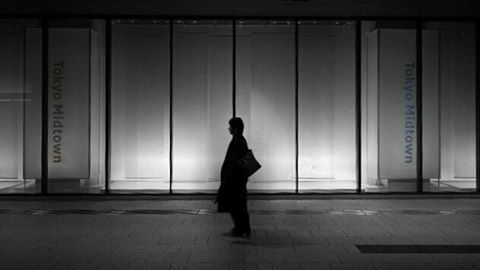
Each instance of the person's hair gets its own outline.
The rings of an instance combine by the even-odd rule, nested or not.
[[[244,124],[242,119],[238,117],[236,117],[229,120],[229,125],[234,128],[241,134],[243,133],[244,128]]]

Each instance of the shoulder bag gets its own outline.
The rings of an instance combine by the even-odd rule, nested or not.
[[[248,149],[242,157],[237,160],[237,165],[246,175],[248,177],[252,175],[258,170],[262,167],[261,166],[257,160],[255,158],[251,149]]]

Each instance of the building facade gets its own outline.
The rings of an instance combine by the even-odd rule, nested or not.
[[[456,10],[448,11],[442,2],[437,7],[440,17],[426,11],[429,6],[422,2],[398,1],[399,10],[391,10],[379,2],[351,3],[342,10],[342,3],[323,8],[328,2],[284,1],[266,12],[269,1],[261,1],[252,7],[227,1],[234,6],[229,9],[226,3],[173,3],[155,3],[139,7],[130,2],[117,3],[107,11],[109,1],[38,4],[17,7],[21,2],[9,4],[0,16],[0,111],[0,194],[148,193],[152,194],[215,193],[220,181],[220,169],[229,141],[228,120],[235,115],[244,119],[246,140],[263,167],[249,179],[248,189],[255,193],[398,193],[479,192],[478,132],[479,64],[478,19],[473,10],[459,2]]]

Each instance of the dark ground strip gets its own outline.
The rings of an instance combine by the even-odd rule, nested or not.
[[[480,253],[480,245],[355,245],[362,253],[394,253],[398,254],[413,253],[429,253],[427,254],[435,253],[439,253],[446,254],[444,253],[460,254],[469,254]]]
[[[218,211],[207,209],[196,209],[174,210],[150,209],[127,209],[123,210],[117,209],[98,210],[88,209],[0,209],[0,214],[38,215],[51,215],[74,214],[101,215],[133,215],[137,214],[148,215],[169,215],[176,214],[191,215],[214,214]],[[480,210],[408,210],[388,211],[356,210],[249,210],[250,214],[257,215],[361,215],[365,216],[372,215],[480,215]]]

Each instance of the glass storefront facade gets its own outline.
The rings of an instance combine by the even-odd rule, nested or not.
[[[263,192],[295,192],[295,24],[291,21],[239,21],[236,26],[237,42],[236,55],[238,59],[236,63],[237,82],[236,91],[236,115],[245,120],[245,136],[249,146],[261,162],[263,167],[250,178],[249,188]]]
[[[417,188],[417,109],[417,52],[416,47],[417,43],[416,26],[415,22],[403,21],[363,21],[362,26],[362,69],[363,73],[362,102],[362,133],[363,155],[362,170],[363,176],[362,189],[375,192],[415,192]],[[434,161],[427,158],[426,162]],[[429,131],[425,130],[426,137]]]
[[[105,137],[105,59],[104,55],[105,47],[105,22],[100,20],[62,20],[50,20],[48,27],[48,134],[48,142],[46,146],[48,150],[48,190],[53,193],[100,193],[105,187]]]
[[[332,191],[352,192],[356,191],[355,136],[355,21],[299,21],[298,32],[298,64],[299,69],[298,106],[298,147],[299,157],[298,166],[299,192],[313,192]]]
[[[228,120],[235,115],[244,119],[246,141],[263,167],[249,179],[249,192],[301,194],[311,193],[448,192],[474,192],[478,190],[476,153],[477,145],[478,48],[475,22],[376,20],[254,20],[76,19],[52,19],[45,20],[25,19],[0,19],[0,51],[3,60],[0,64],[0,194],[115,193],[184,194],[215,193],[220,183],[220,170],[229,141]]]
[[[423,94],[424,158],[423,174],[431,176],[423,182],[423,190],[437,192],[445,191],[462,192],[475,191],[476,185],[476,105],[475,101],[476,91],[476,80],[475,45],[475,23],[435,22],[426,22],[422,30],[424,38],[422,49],[423,53]]]
[[[170,60],[169,51],[170,27],[168,21],[159,21],[147,20],[143,21],[115,20],[112,23],[111,80],[110,157],[110,188],[112,192],[147,191],[168,192],[170,183],[169,156],[169,147],[170,143],[169,128],[170,111],[169,64]]]
[[[2,61],[0,65],[0,146],[0,187],[1,193],[39,193],[41,186],[41,168],[42,107],[42,33],[41,22],[36,20],[3,20],[0,25],[0,52]]]

